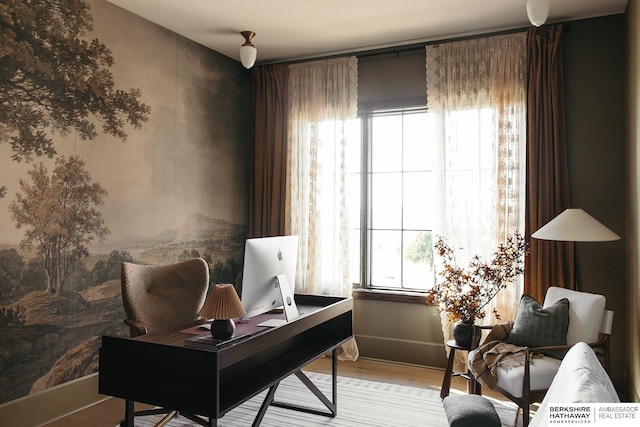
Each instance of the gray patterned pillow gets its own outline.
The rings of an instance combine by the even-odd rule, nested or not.
[[[511,331],[506,341],[514,345],[534,347],[558,345],[566,345],[566,337],[569,319],[569,300],[565,298],[559,300],[551,306],[544,308],[534,299],[527,295],[522,295],[519,307],[515,322]],[[564,352],[555,352],[547,354],[553,357],[563,357]]]

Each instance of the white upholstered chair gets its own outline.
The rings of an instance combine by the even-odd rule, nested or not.
[[[569,322],[566,337],[567,346],[556,346],[529,348],[526,349],[525,363],[523,367],[506,369],[497,366],[497,382],[496,389],[513,401],[523,410],[523,426],[527,427],[529,420],[529,405],[534,402],[539,402],[543,399],[555,376],[562,360],[547,355],[533,358],[534,353],[554,351],[566,351],[579,342],[584,342],[591,346],[602,361],[607,372],[610,368],[608,345],[608,339],[611,333],[614,312],[606,309],[606,298],[601,295],[570,290],[557,287],[550,287],[547,291],[543,305],[543,309],[549,307],[565,297],[569,300]]]

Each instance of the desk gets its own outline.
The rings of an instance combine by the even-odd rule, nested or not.
[[[324,354],[333,350],[352,336],[353,303],[351,298],[330,297],[309,295],[294,295],[301,317],[274,329],[260,328],[255,325],[266,319],[264,315],[250,319],[248,324],[240,324],[237,328],[252,329],[251,336],[232,345],[213,351],[184,347],[184,339],[191,335],[180,333],[187,325],[165,331],[132,338],[124,338],[103,336],[99,357],[99,393],[126,399],[125,424],[133,427],[133,401],[142,402],[208,418],[204,425],[216,426],[218,418],[266,389],[270,389],[254,424],[258,425],[269,405],[274,404],[273,395],[280,381],[294,373],[315,393],[320,393],[299,369]],[[318,398],[331,410],[330,416],[335,416],[336,372],[335,351],[333,351],[333,404],[323,395]],[[303,410],[314,411],[288,404],[278,405]]]
[[[449,395],[452,376],[459,376],[467,380],[467,392],[470,394],[481,394],[481,387],[475,379],[473,375],[467,370],[467,373],[453,374],[453,367],[456,350],[466,351],[470,351],[471,348],[458,345],[454,340],[450,340],[445,343],[450,348],[447,366],[443,380],[440,396],[442,400]]]

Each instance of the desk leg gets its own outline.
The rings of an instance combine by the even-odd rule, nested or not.
[[[294,372],[294,375],[320,400],[328,410],[329,412],[295,404],[293,403],[282,402],[273,400],[270,404],[273,406],[301,411],[318,415],[333,417],[337,416],[337,352],[335,348],[332,352],[332,399],[327,398],[321,390],[300,370]]]
[[[268,408],[274,401],[274,396],[277,389],[279,383],[277,383],[271,387],[268,392],[252,425],[252,427],[256,427],[259,426]]]
[[[455,348],[450,348],[448,361],[441,389],[440,397],[443,399],[449,395],[450,388],[451,384],[453,365],[455,357]]]
[[[334,380],[333,387],[332,386],[333,401],[329,400],[307,376],[300,370],[294,373],[303,384],[321,401],[330,412],[328,413],[310,408],[299,406],[283,404],[280,401],[277,406],[287,407],[301,411],[320,415],[324,415],[334,417],[337,415],[336,399],[337,381]]]
[[[333,416],[337,415],[337,350],[335,347],[332,351],[332,391],[333,411],[332,409]]]
[[[132,400],[126,400],[125,403],[125,418],[121,424],[121,427],[134,427],[134,401]]]

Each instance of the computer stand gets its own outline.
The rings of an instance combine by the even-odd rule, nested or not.
[[[259,326],[276,327],[287,323],[299,317],[299,313],[295,301],[294,296],[286,276],[285,274],[275,276],[276,285],[279,289],[280,294],[283,302],[283,306],[286,320],[280,319],[271,319],[256,325]]]
[[[285,315],[287,322],[288,322],[299,317],[299,313],[295,302],[293,293],[290,286],[286,275],[282,274],[276,276],[277,285],[280,290],[280,294],[282,298]]]

